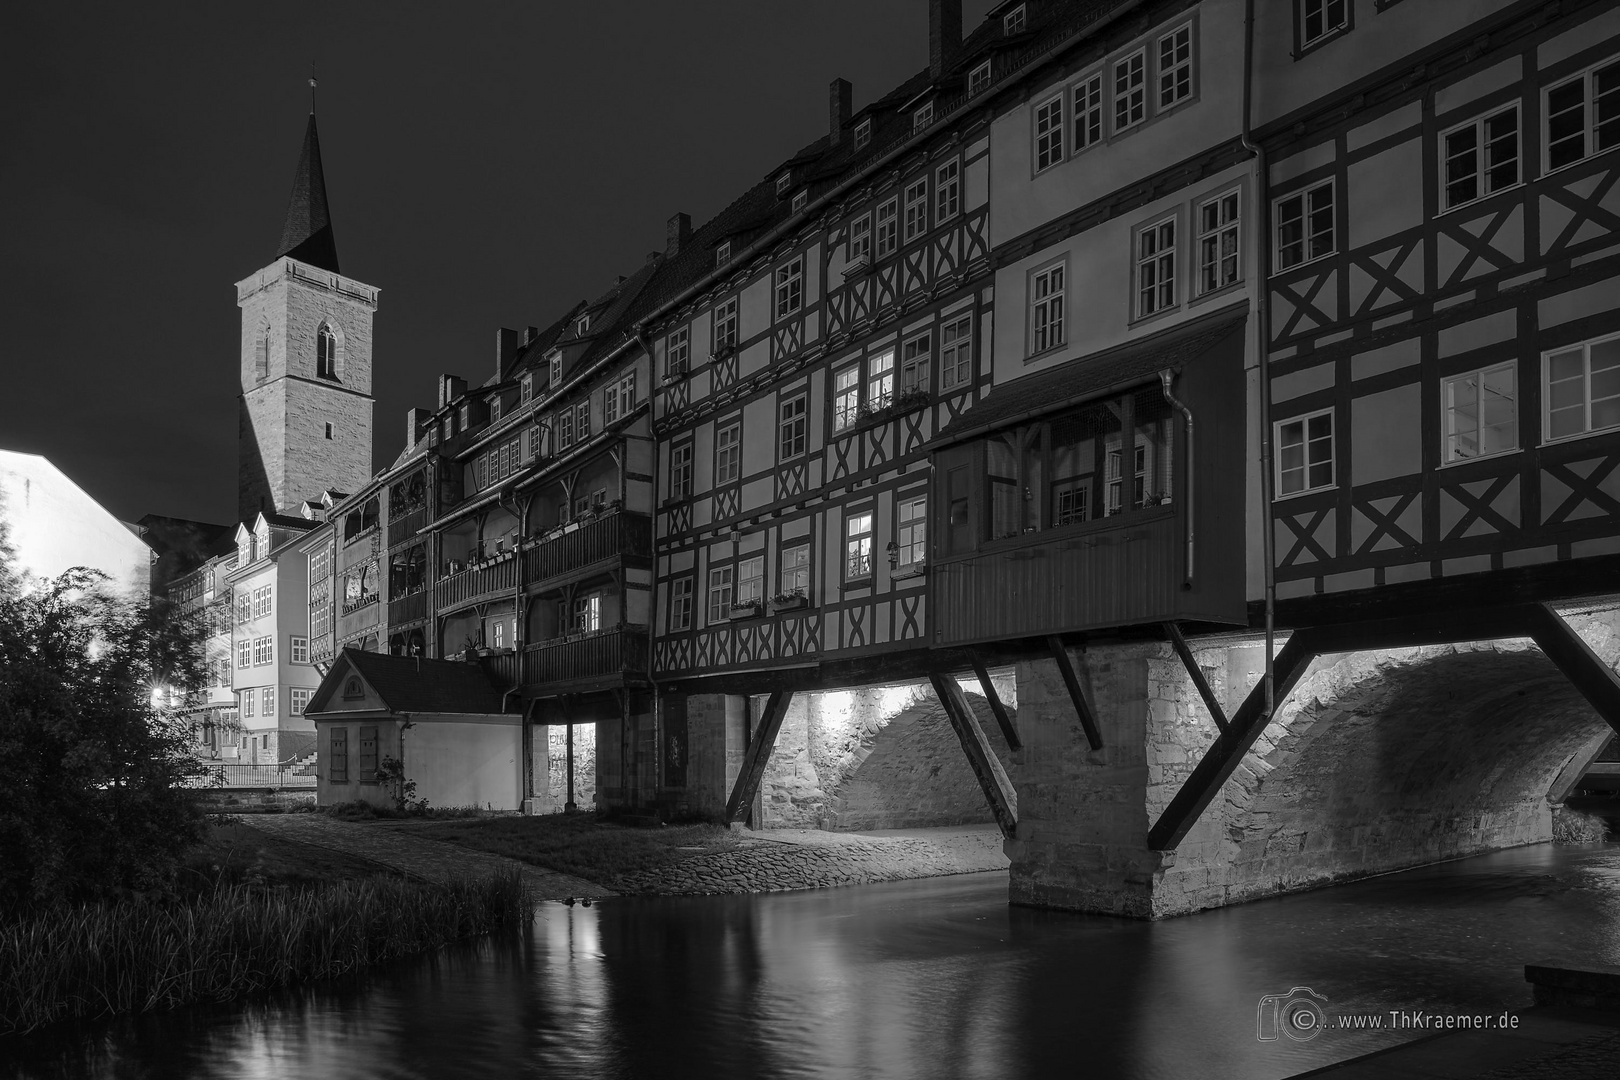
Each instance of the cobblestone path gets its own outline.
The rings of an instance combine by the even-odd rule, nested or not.
[[[239,816],[238,821],[279,838],[354,854],[422,879],[442,881],[461,876],[485,875],[517,868],[537,899],[560,900],[575,897],[599,898],[615,895],[613,890],[571,875],[548,870],[495,855],[473,851],[452,844],[413,835],[405,828],[379,823],[362,824],[335,820],[323,814],[259,814]]]
[[[739,849],[700,855],[657,870],[621,877],[614,884],[621,893],[672,895],[744,893],[852,885],[1006,869],[1008,861],[1001,849],[1001,835],[994,825],[970,827],[870,833],[834,833],[804,830],[770,830],[750,834]]]

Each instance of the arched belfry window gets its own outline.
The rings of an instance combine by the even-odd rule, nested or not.
[[[254,367],[255,377],[258,382],[263,382],[268,378],[269,366],[270,328],[266,324],[261,330],[255,346]]]
[[[317,333],[317,377],[337,381],[337,339],[330,325],[322,324]]]

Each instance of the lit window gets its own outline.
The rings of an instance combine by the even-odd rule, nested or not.
[[[806,449],[806,425],[807,395],[801,394],[781,401],[779,409],[779,458],[784,461],[801,455]]]
[[[1114,77],[1113,97],[1114,101],[1114,131],[1118,132],[1141,123],[1146,117],[1145,53],[1140,50],[1115,62],[1113,67]]]
[[[1025,5],[1020,4],[1005,15],[1003,19],[1003,30],[1005,34],[1012,35],[1020,33],[1026,28],[1026,12]]]
[[[1175,305],[1175,218],[1170,218],[1143,229],[1138,233],[1135,265],[1137,280],[1137,317],[1144,317]]]
[[[292,663],[303,664],[309,663],[309,641],[307,637],[293,635],[290,640],[290,655]]]
[[[1443,168],[1442,209],[1448,209],[1465,204],[1515,185],[1519,182],[1519,126],[1517,105],[1510,106],[1446,132],[1442,137]],[[1614,103],[1620,107],[1620,97]]]
[[[876,257],[881,259],[893,253],[897,246],[897,219],[898,209],[896,200],[890,199],[879,206],[876,213]]]
[[[872,124],[870,119],[864,119],[856,125],[854,133],[854,149],[858,151],[872,141]]]
[[[1299,33],[1300,47],[1312,46],[1348,28],[1348,0],[1298,0]]]
[[[795,312],[802,306],[804,287],[804,257],[801,255],[775,271],[775,309],[777,318],[782,318]]]
[[[336,363],[337,345],[334,332],[329,325],[323,324],[317,332],[317,376],[322,379],[337,380]]]
[[[735,593],[733,604],[739,606],[761,603],[763,596],[764,572],[764,556],[754,556],[742,560],[737,564]]]
[[[900,501],[897,511],[897,526],[898,567],[910,568],[926,563],[927,500],[925,496]]]
[[[928,393],[931,388],[931,334],[924,333],[903,343],[900,379],[900,390],[902,394],[914,392]]]
[[[236,622],[239,626],[246,623],[253,617],[252,610],[252,598],[246,590],[237,594],[235,598]]]
[[[1190,25],[1185,25],[1158,39],[1158,108],[1162,110],[1169,108],[1189,98],[1192,93],[1192,51],[1191,42],[1192,30]]]
[[[1284,496],[1333,487],[1334,481],[1333,413],[1330,409],[1299,418],[1276,422],[1277,495]]]
[[[669,627],[671,631],[687,630],[691,628],[693,597],[693,578],[689,576],[673,579],[671,586],[671,604],[669,618]]]
[[[666,370],[671,374],[683,372],[687,369],[689,362],[689,329],[683,326],[669,334],[666,340]]]
[[[244,639],[237,642],[236,646],[237,654],[237,668],[244,669],[251,666],[251,643],[248,639]]]
[[[969,96],[977,95],[989,87],[992,81],[991,68],[991,62],[986,60],[971,71],[968,82],[968,92]]]
[[[808,596],[810,581],[810,551],[808,543],[782,549],[780,563],[780,595],[795,595]]]
[[[933,122],[934,114],[933,105],[931,102],[914,111],[913,118],[913,132],[920,131],[929,126]]]
[[[255,618],[269,617],[272,613],[272,587],[267,585],[254,590],[253,597],[253,614]]]
[[[1620,61],[1612,60],[1547,89],[1545,99],[1547,154],[1548,169],[1555,169],[1620,145]]]
[[[834,427],[835,431],[844,429],[854,424],[859,417],[859,392],[860,369],[858,364],[853,364],[835,374],[834,397]]]
[[[941,388],[947,390],[967,386],[972,382],[973,360],[971,333],[971,316],[963,316],[943,327],[941,333]]]
[[[1060,263],[1033,275],[1031,294],[1032,354],[1038,354],[1064,344],[1064,319],[1065,265]]]
[[[873,410],[883,408],[890,404],[893,398],[895,353],[892,346],[875,354],[867,360],[868,368],[866,387],[866,407]]]
[[[276,694],[275,687],[271,686],[262,688],[261,701],[261,716],[271,717],[276,715],[276,704],[275,700]]]
[[[1620,426],[1620,334],[1544,354],[1543,426],[1545,439],[1556,440]]]
[[[255,714],[255,706],[257,698],[257,693],[253,690],[246,690],[241,693],[241,701],[240,712],[242,717],[253,717]]]
[[[846,520],[846,542],[845,581],[870,578],[872,574],[872,549],[873,515],[871,510],[850,515]]]
[[[734,297],[716,307],[714,315],[714,353],[719,356],[726,350],[735,348],[738,342],[738,299]]]
[[[1239,239],[1240,193],[1234,190],[1222,194],[1201,204],[1199,211],[1199,292],[1206,293],[1237,283],[1241,278]]]
[[[1276,266],[1280,271],[1332,253],[1335,249],[1334,194],[1332,180],[1327,180],[1274,202],[1274,218],[1276,222]]]
[[[708,600],[708,621],[710,625],[722,622],[729,618],[732,604],[734,570],[732,566],[712,567],[709,573]]]
[[[670,488],[671,496],[677,499],[689,498],[693,492],[693,444],[689,441],[672,447],[670,462]]]
[[[943,221],[956,215],[960,207],[960,164],[956,161],[950,161],[939,167],[936,172],[935,197],[935,222]]]
[[[904,197],[905,209],[904,239],[908,243],[927,232],[927,179],[924,177],[907,186]]]
[[[571,629],[575,631],[595,631],[601,629],[601,593],[591,593],[581,596],[576,596],[573,601],[572,610]]]
[[[1103,102],[1102,73],[1097,73],[1083,80],[1075,86],[1073,95],[1074,143],[1076,151],[1085,149],[1101,141],[1103,136]]]
[[[1449,462],[1488,456],[1518,449],[1517,418],[1516,364],[1510,362],[1442,380],[1442,391],[1446,437],[1445,460]]]
[[[1064,156],[1063,112],[1062,95],[1058,95],[1037,106],[1034,114],[1035,170],[1039,172],[1062,161]]]
[[[718,429],[716,436],[715,481],[716,485],[735,483],[740,477],[740,423],[733,423]]]

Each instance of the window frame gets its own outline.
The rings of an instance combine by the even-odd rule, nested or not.
[[[735,570],[733,581],[732,608],[736,608],[751,605],[762,607],[766,598],[766,561],[763,551],[738,557],[734,564]]]
[[[310,663],[309,654],[309,638],[302,635],[290,635],[289,648],[290,663],[306,665]]]
[[[862,362],[858,359],[848,364],[834,369],[831,384],[833,399],[831,418],[834,434],[852,428],[859,422],[861,410]],[[853,404],[846,405],[844,399],[853,394]],[[852,381],[845,385],[845,376],[853,376]]]
[[[1591,426],[1592,404],[1591,384],[1592,380],[1591,347],[1620,341],[1620,333],[1611,333],[1577,341],[1555,348],[1543,350],[1541,354],[1540,393],[1540,426],[1543,445],[1558,444],[1620,430],[1620,422],[1595,428]],[[1583,409],[1585,424],[1582,430],[1571,434],[1556,436],[1551,433],[1551,362],[1554,355],[1566,354],[1577,348],[1582,351]],[[1611,401],[1620,395],[1609,395],[1600,400]]]
[[[1067,288],[1066,257],[1033,269],[1029,272],[1027,293],[1028,315],[1028,358],[1046,355],[1066,345],[1066,300]],[[1046,295],[1038,295],[1043,279],[1049,280],[1054,273],[1058,276],[1058,286],[1054,289],[1049,286]],[[1056,333],[1043,342],[1040,338],[1044,332],[1050,335],[1050,328],[1055,325]],[[1043,311],[1048,316],[1043,327],[1041,320]]]
[[[252,644],[250,639],[242,638],[236,641],[236,670],[243,670],[252,667]]]
[[[868,411],[886,407],[894,402],[897,392],[898,350],[893,343],[872,349],[862,361],[863,377],[861,382],[862,394],[861,404]],[[879,360],[887,360],[881,369],[874,363]]]
[[[1438,203],[1441,214],[1476,204],[1499,193],[1514,189],[1524,184],[1524,137],[1520,102],[1516,99],[1440,131],[1436,143],[1439,158],[1437,176],[1439,186]],[[1486,136],[1486,126],[1489,121],[1510,111],[1513,115],[1514,161],[1514,178],[1512,182],[1485,190],[1493,168],[1485,163],[1490,144]],[[1471,176],[1476,184],[1476,194],[1468,199],[1452,202],[1449,190],[1454,182],[1449,178],[1448,169],[1452,156],[1449,151],[1448,139],[1465,130],[1472,130],[1476,140],[1472,151],[1476,162]]]
[[[929,101],[912,112],[912,133],[919,133],[934,123],[934,103]]]
[[[671,579],[669,619],[668,632],[682,632],[691,630],[694,606],[695,574],[685,574]]]
[[[894,399],[917,391],[931,395],[933,382],[933,332],[931,328],[902,339],[893,393]],[[913,349],[921,342],[920,350]]]
[[[1132,254],[1133,322],[1161,315],[1179,307],[1177,252],[1178,212],[1173,211],[1132,230]],[[1157,246],[1144,254],[1143,245],[1151,236]],[[1152,269],[1154,280],[1150,286],[1144,286],[1145,272]],[[1144,289],[1151,289],[1151,307],[1144,297]],[[1169,236],[1167,244],[1163,235],[1167,228]]]
[[[713,352],[716,356],[726,349],[738,349],[740,340],[739,297],[733,296],[716,305],[713,314]]]
[[[666,335],[666,346],[665,369],[667,374],[685,373],[690,368],[690,326],[683,325]]]
[[[872,548],[876,519],[875,506],[869,505],[864,508],[856,510],[845,509],[843,534],[844,550],[843,580],[845,584],[869,584],[874,578]],[[864,529],[856,527],[864,519]]]
[[[348,749],[348,728],[332,727],[328,733],[328,782],[349,784],[348,765],[349,758]]]
[[[1299,58],[1341,37],[1353,28],[1354,18],[1354,3],[1350,0],[1295,0],[1294,7],[1295,57]],[[1309,16],[1307,8],[1314,3],[1322,8],[1324,23],[1323,30],[1316,36],[1307,38],[1306,29]],[[1338,24],[1330,26],[1326,24],[1326,12],[1336,4],[1341,10],[1341,20]]]
[[[926,173],[903,187],[903,217],[902,244],[909,244],[925,236],[929,230],[928,216],[929,210],[929,178]]]
[[[1027,18],[1026,5],[1021,3],[1003,15],[1002,26],[1004,36],[1011,36],[1023,32],[1027,25]]]
[[[1073,129],[1073,149],[1071,157],[1106,141],[1108,137],[1106,118],[1108,112],[1103,69],[1098,68],[1078,79],[1069,87],[1071,125]],[[1083,110],[1080,103],[1083,92],[1086,96],[1086,103]],[[1086,121],[1086,129],[1082,138],[1082,120]],[[1095,134],[1090,133],[1094,123]]]
[[[955,317],[948,317],[949,321],[942,320],[940,324],[940,392],[973,386],[975,378],[973,338],[973,311],[966,311]],[[946,333],[959,330],[963,323],[967,324],[965,332],[960,332],[947,344]],[[964,363],[961,355],[965,351],[966,376],[961,378],[960,373]],[[948,365],[946,359],[948,349],[952,354],[952,361]]]
[[[993,81],[991,61],[987,59],[970,70],[967,83],[967,96],[972,97],[977,96],[992,85]]]
[[[872,136],[872,122],[870,118],[864,118],[855,125],[853,140],[854,149],[858,151],[870,143]]]
[[[707,603],[707,618],[706,625],[715,625],[729,620],[730,612],[735,594],[735,567],[733,562],[728,561],[720,565],[711,564],[708,569],[708,578],[706,595]]]
[[[1522,398],[1519,391],[1518,366],[1517,359],[1511,359],[1441,377],[1439,401],[1441,412],[1440,436],[1442,441],[1439,467],[1443,468],[1520,452],[1523,448],[1519,412]],[[1486,376],[1504,370],[1509,371],[1513,381],[1513,394],[1510,401],[1513,439],[1513,445],[1486,453],[1479,453],[1469,456],[1452,456],[1453,440],[1457,435],[1454,426],[1456,408],[1452,403],[1452,387],[1466,379],[1477,378],[1483,390]],[[1483,402],[1476,406],[1476,441],[1485,428]]]
[[[1245,280],[1242,243],[1243,227],[1243,190],[1241,186],[1233,186],[1198,200],[1196,206],[1195,246],[1197,263],[1194,269],[1195,296],[1202,297],[1242,285]],[[1214,265],[1219,268],[1227,259],[1219,240],[1229,232],[1234,236],[1232,257],[1236,263],[1235,276],[1229,281],[1219,281],[1212,285],[1206,283],[1205,247],[1211,239],[1216,240]],[[1221,206],[1229,199],[1234,200],[1234,215],[1228,220],[1220,221]],[[1212,206],[1217,207],[1217,221],[1213,228],[1205,229],[1205,211]]]
[[[874,213],[874,259],[881,259],[894,255],[899,249],[899,197],[891,197],[878,205]]]
[[[866,213],[852,220],[846,239],[845,252],[846,263],[851,263],[862,258],[871,259],[873,248],[872,214]]]
[[[694,474],[695,446],[694,440],[690,436],[685,439],[671,444],[669,470],[670,498],[675,501],[682,501],[692,498],[695,490]]]
[[[812,590],[810,544],[808,540],[795,540],[780,544],[778,555],[778,592],[774,595],[785,596],[796,592],[808,600]],[[797,556],[802,552],[802,560]]]
[[[1322,416],[1329,416],[1328,450],[1329,482],[1315,486],[1307,486],[1292,492],[1284,492],[1282,483],[1284,471],[1283,458],[1281,452],[1274,452],[1273,502],[1284,500],[1336,489],[1338,485],[1337,462],[1337,439],[1339,434],[1334,406],[1323,408],[1273,421],[1273,445],[1280,451],[1283,447],[1282,430],[1285,425],[1301,424],[1305,453],[1302,467],[1305,481],[1308,485],[1312,465],[1318,463],[1311,460],[1308,450],[1312,441],[1309,436],[1309,421]]]
[[[1339,226],[1338,222],[1339,204],[1336,192],[1336,177],[1328,177],[1318,181],[1303,185],[1283,195],[1274,197],[1271,202],[1272,238],[1272,263],[1275,273],[1288,272],[1338,253]],[[1318,254],[1309,254],[1311,238],[1308,228],[1311,211],[1309,205],[1310,195],[1325,188],[1329,192],[1332,223],[1328,249]],[[1282,233],[1283,221],[1279,211],[1282,204],[1295,199],[1300,201],[1302,230],[1299,242],[1301,250],[1301,260],[1284,265],[1282,259]]]
[[[801,253],[773,270],[773,292],[775,319],[780,320],[793,315],[803,309],[805,288],[805,256]]]
[[[1193,23],[1189,20],[1155,37],[1154,75],[1156,86],[1153,111],[1155,115],[1163,114],[1193,100],[1198,96],[1196,59],[1197,45]],[[1183,34],[1186,39],[1186,58],[1171,64],[1167,70],[1164,61],[1164,47],[1166,42]],[[1185,68],[1185,91],[1169,101],[1165,100],[1165,83],[1166,71],[1175,72]]]
[[[914,570],[926,566],[928,562],[927,540],[928,526],[928,496],[925,492],[921,494],[898,497],[896,501],[895,532],[897,553],[896,570]],[[911,517],[907,516],[908,507],[912,512]]]
[[[714,484],[716,488],[738,484],[741,478],[741,433],[742,421],[740,417],[715,425],[714,462]]]
[[[1032,125],[1032,172],[1037,175],[1057,166],[1066,160],[1064,99],[1067,92],[1060,92],[1044,100],[1037,102],[1031,111]],[[1055,122],[1053,113],[1049,111],[1055,107]]]
[[[778,460],[785,462],[803,456],[808,447],[808,390],[801,389],[778,398],[777,418],[778,422]]]
[[[935,167],[934,184],[934,220],[936,225],[955,217],[961,212],[961,159],[954,158]]]
[[[1620,138],[1611,146],[1601,149],[1595,148],[1596,124],[1595,76],[1601,71],[1616,68],[1616,78],[1620,80],[1620,55],[1613,55],[1544,87],[1540,93],[1541,159],[1543,176],[1570,167],[1620,147]],[[1557,166],[1553,164],[1552,114],[1550,104],[1551,94],[1578,81],[1583,83],[1581,140],[1583,152],[1577,157]],[[1620,96],[1620,88],[1610,92]]]
[[[1149,120],[1148,69],[1147,47],[1145,43],[1110,61],[1112,121],[1111,134],[1117,135],[1141,126]],[[1136,61],[1135,81],[1133,85],[1122,92],[1119,69]],[[1121,120],[1122,101],[1127,111],[1127,117],[1132,110],[1138,115],[1133,119]],[[1140,95],[1133,108],[1129,103],[1133,94]]]

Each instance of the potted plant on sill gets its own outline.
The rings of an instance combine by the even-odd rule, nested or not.
[[[807,597],[803,589],[796,588],[772,596],[769,600],[769,606],[772,613],[777,613],[807,607]]]
[[[761,603],[757,600],[750,600],[746,601],[735,602],[731,605],[729,616],[733,620],[742,618],[755,617],[761,615]]]

